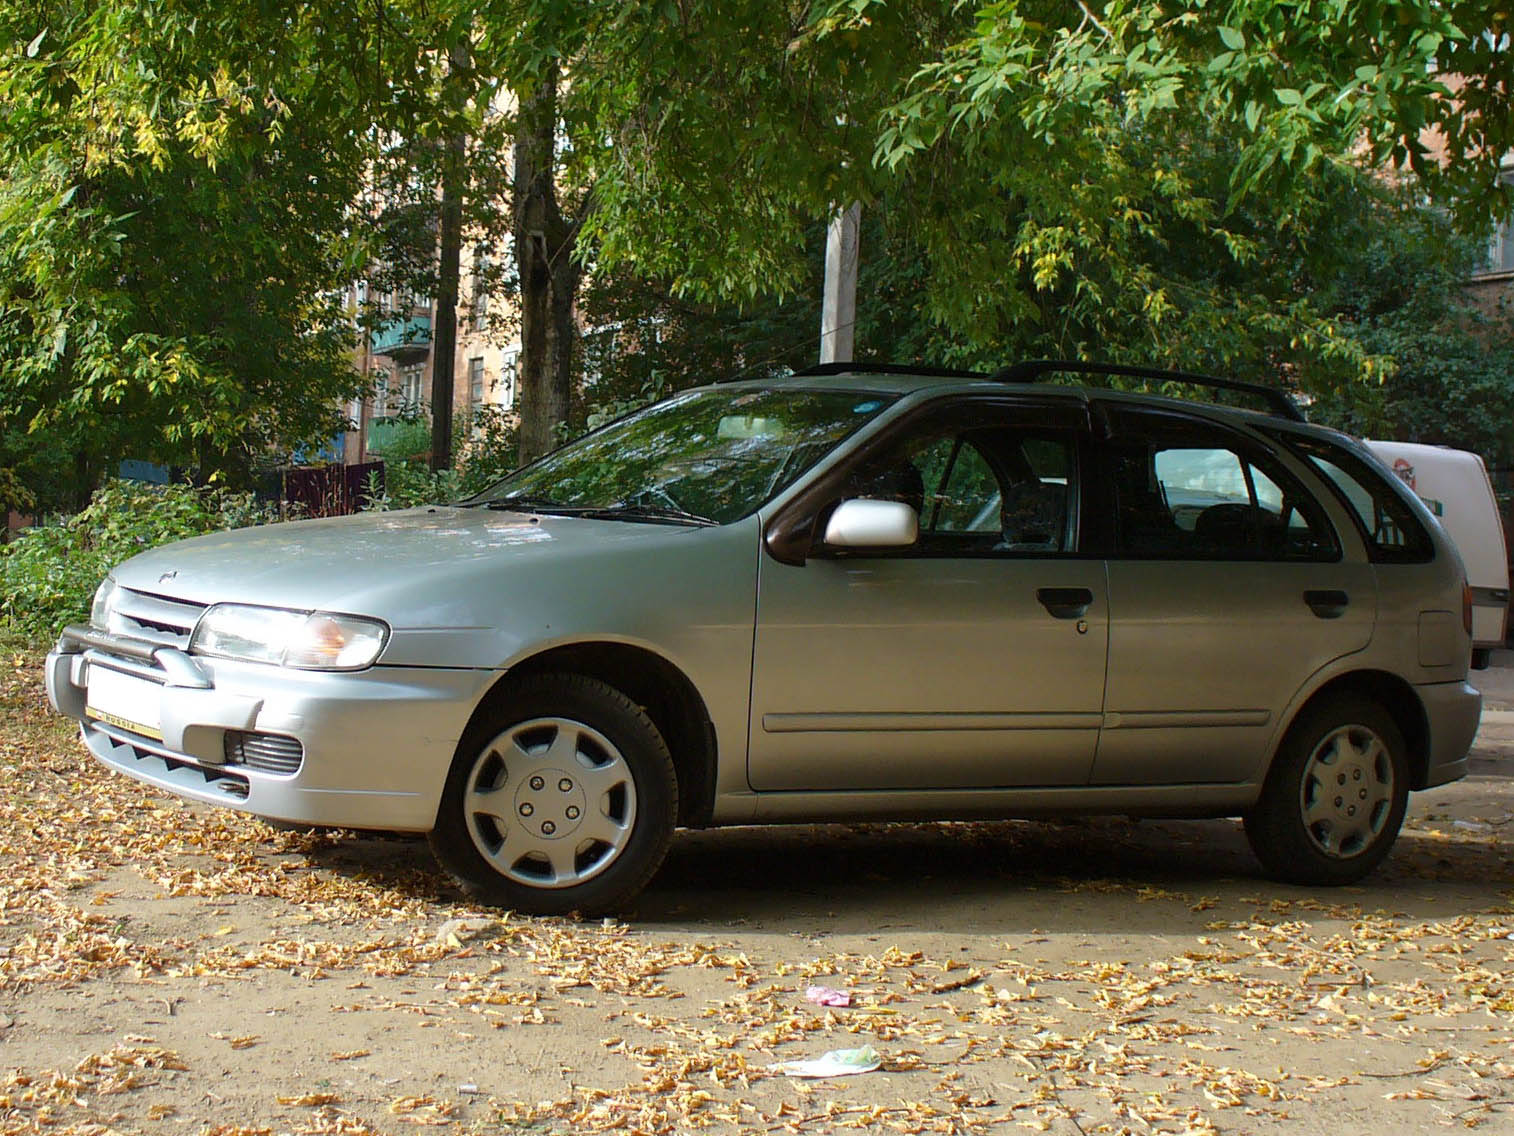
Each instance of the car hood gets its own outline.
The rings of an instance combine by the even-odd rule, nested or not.
[[[197,603],[231,602],[372,614],[393,619],[402,611],[425,619],[426,602],[417,603],[418,594],[445,601],[449,589],[465,587],[469,579],[518,570],[532,564],[562,565],[567,559],[600,554],[648,542],[683,540],[699,530],[677,526],[531,514],[482,508],[428,507],[410,510],[281,523],[202,536],[152,549],[118,566],[111,575],[124,587]]]

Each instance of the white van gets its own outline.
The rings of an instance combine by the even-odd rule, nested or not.
[[[1486,668],[1490,649],[1504,645],[1509,592],[1509,573],[1503,527],[1488,473],[1479,454],[1437,446],[1402,442],[1366,440],[1366,445],[1424,501],[1456,545],[1464,561],[1473,602],[1473,667]]]

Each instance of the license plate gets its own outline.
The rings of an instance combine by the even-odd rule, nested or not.
[[[87,677],[86,714],[92,718],[161,741],[161,684],[96,665],[91,665]]]

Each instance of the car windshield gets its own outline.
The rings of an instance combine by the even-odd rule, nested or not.
[[[797,389],[705,388],[674,396],[601,428],[497,482],[464,504],[525,508],[678,523],[727,523],[749,515],[895,399],[872,392]]]

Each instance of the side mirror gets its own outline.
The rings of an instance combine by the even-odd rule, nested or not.
[[[824,532],[824,544],[839,548],[898,548],[914,545],[918,538],[919,522],[916,510],[901,502],[858,498],[842,501],[831,514]]]

